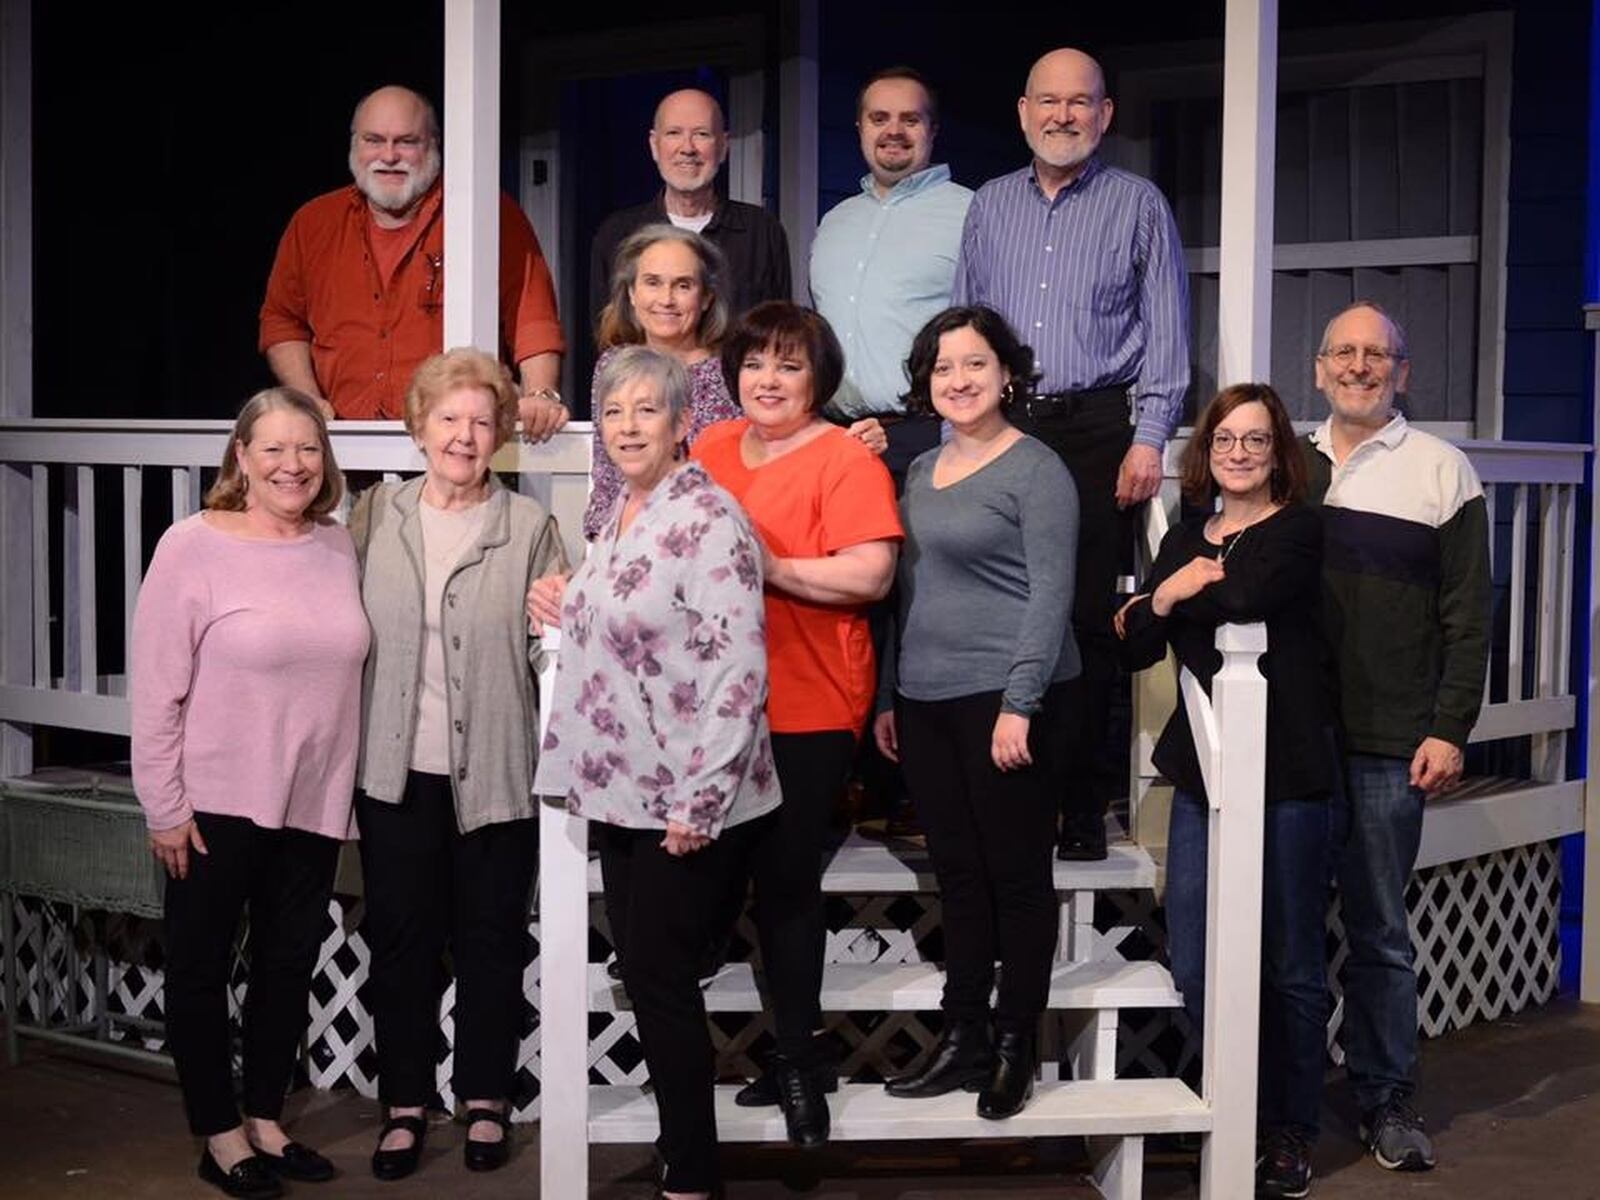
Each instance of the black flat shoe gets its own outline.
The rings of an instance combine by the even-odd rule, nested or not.
[[[206,1147],[198,1164],[197,1175],[201,1180],[217,1188],[229,1196],[249,1200],[273,1200],[284,1195],[284,1187],[272,1174],[258,1155],[246,1156],[225,1173]]]
[[[977,1091],[989,1081],[994,1071],[994,1051],[986,1022],[962,1021],[947,1025],[934,1051],[921,1069],[886,1080],[885,1089],[891,1096],[901,1098],[919,1098],[943,1095],[958,1089]]]
[[[419,1164],[426,1131],[426,1122],[421,1116],[399,1116],[386,1119],[380,1131],[378,1142],[380,1147],[384,1138],[391,1132],[398,1129],[411,1132],[413,1136],[412,1146],[390,1150],[376,1149],[371,1157],[371,1170],[375,1178],[384,1181],[393,1181],[405,1178],[414,1173]]]
[[[498,1141],[489,1142],[473,1140],[469,1135],[465,1141],[463,1149],[464,1166],[470,1171],[481,1172],[493,1171],[503,1166],[509,1159],[509,1119],[507,1114],[496,1108],[469,1108],[464,1116],[468,1129],[476,1121],[492,1121],[500,1125],[503,1134]]]
[[[771,1072],[778,1094],[779,1105],[783,1112],[788,1140],[798,1148],[808,1149],[824,1145],[829,1139],[831,1119],[827,1102],[812,1065],[802,1066],[781,1056],[775,1056]]]
[[[323,1182],[333,1179],[337,1173],[333,1163],[321,1154],[295,1141],[291,1141],[285,1144],[281,1155],[273,1155],[257,1148],[256,1155],[273,1174],[281,1178],[304,1182]]]
[[[1032,1035],[1002,1030],[996,1039],[994,1073],[979,1095],[976,1108],[978,1116],[997,1121],[1013,1116],[1025,1106],[1033,1091],[1036,1059]]]
[[[1108,847],[1103,823],[1099,830],[1083,829],[1063,830],[1060,836],[1055,857],[1061,861],[1104,861],[1108,856]]]

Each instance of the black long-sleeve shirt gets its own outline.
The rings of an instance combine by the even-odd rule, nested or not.
[[[1208,693],[1222,657],[1215,647],[1216,628],[1221,624],[1266,621],[1269,648],[1258,665],[1268,684],[1267,711],[1266,796],[1268,802],[1330,791],[1335,779],[1331,734],[1336,708],[1331,661],[1319,623],[1323,526],[1316,512],[1297,502],[1227,538],[1221,547],[1205,539],[1205,516],[1188,520],[1168,531],[1143,591],[1149,595],[1127,611],[1124,658],[1131,669],[1144,669],[1161,660],[1168,645]],[[1152,754],[1157,769],[1176,786],[1200,796],[1206,792],[1185,707],[1180,699]],[[1148,598],[1163,581],[1196,557],[1217,558],[1226,547],[1225,578],[1175,605],[1167,618],[1156,617]]]

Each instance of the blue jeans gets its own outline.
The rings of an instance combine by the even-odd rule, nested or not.
[[[1344,968],[1344,1037],[1348,1075],[1358,1106],[1364,1113],[1388,1100],[1407,1100],[1414,1090],[1413,1077],[1417,1054],[1417,991],[1405,893],[1418,855],[1423,819],[1424,793],[1409,785],[1407,760],[1352,754],[1345,757],[1345,788],[1335,793],[1332,815],[1332,848],[1349,952]]]
[[[1292,1128],[1313,1141],[1317,1135],[1326,1055],[1327,983],[1324,935],[1327,903],[1329,806],[1325,795],[1273,801],[1265,806],[1263,884],[1261,1010],[1258,1079],[1258,1126],[1266,1132]],[[1196,1029],[1204,1028],[1208,807],[1205,798],[1178,789],[1173,796],[1168,837],[1166,914],[1172,974]]]

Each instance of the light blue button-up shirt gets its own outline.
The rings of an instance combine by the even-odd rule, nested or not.
[[[951,180],[948,166],[938,163],[899,181],[884,198],[877,194],[871,174],[862,177],[862,193],[842,201],[825,215],[814,239],[810,261],[810,289],[815,306],[834,328],[846,355],[845,379],[827,407],[842,417],[904,412],[901,396],[909,386],[904,364],[916,332],[932,317],[949,306],[965,217],[974,193]]]

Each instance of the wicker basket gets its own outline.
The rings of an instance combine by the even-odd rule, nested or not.
[[[96,909],[157,917],[161,912],[165,877],[149,850],[144,814],[127,785],[90,780],[81,785],[65,787],[18,781],[0,781],[0,890]]]

